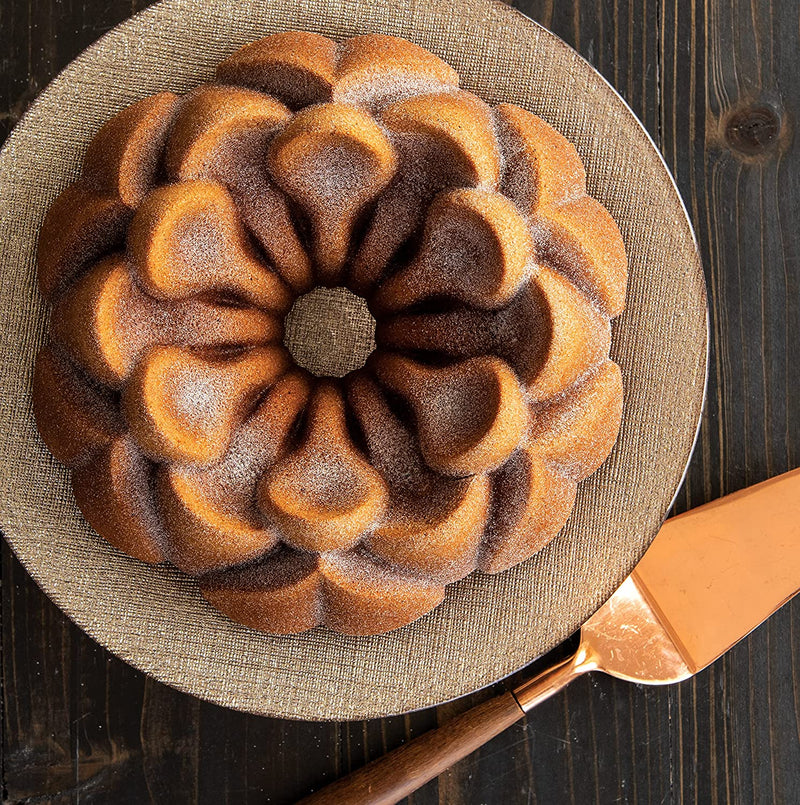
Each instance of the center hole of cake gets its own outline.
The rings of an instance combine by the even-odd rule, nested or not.
[[[284,343],[291,353],[296,363],[317,376],[342,377],[351,371],[362,367],[375,347],[375,321],[368,309],[364,299],[341,287],[333,288],[318,287],[296,300],[285,321]]]

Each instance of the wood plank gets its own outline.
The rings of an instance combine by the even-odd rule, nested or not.
[[[753,3],[736,0],[708,4],[673,2],[662,6],[662,147],[693,217],[703,253],[712,304],[712,356],[707,409],[700,444],[678,506],[681,510],[798,466],[799,431],[797,398],[800,370],[791,355],[798,342],[800,247],[797,224],[786,215],[800,204],[800,159],[790,128],[798,113],[800,65],[795,2]],[[800,739],[798,725],[796,652],[793,663],[791,637],[800,616],[800,602],[796,600],[708,671],[670,692],[672,764],[684,797],[700,801],[794,802],[800,798]]]

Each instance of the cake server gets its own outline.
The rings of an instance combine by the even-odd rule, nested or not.
[[[524,714],[586,672],[601,671],[618,678],[642,684],[665,684],[683,681],[707,667],[800,591],[800,468],[667,520],[642,560],[614,594],[581,628],[578,651],[570,658],[505,693],[475,707],[303,800],[303,805],[390,805],[405,797],[520,719]]]

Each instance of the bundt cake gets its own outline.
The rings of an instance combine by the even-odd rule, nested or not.
[[[81,177],[54,201],[41,228],[38,255],[39,290],[52,306],[51,341],[38,355],[33,385],[34,412],[41,436],[55,457],[71,469],[75,499],[91,526],[111,544],[144,562],[168,562],[198,578],[203,596],[231,619],[274,634],[300,632],[321,624],[350,634],[374,634],[408,624],[439,604],[448,584],[476,570],[495,574],[534,555],[560,531],[572,511],[577,483],[599,468],[616,440],[622,412],[621,370],[609,359],[610,323],[624,308],[627,264],[619,229],[604,208],[587,194],[584,168],[574,147],[541,118],[511,104],[492,107],[460,88],[457,72],[430,52],[399,38],[363,35],[338,43],[314,33],[288,32],[247,45],[217,66],[216,81],[182,96],[165,91],[132,104],[102,126],[87,148]],[[374,318],[376,348],[363,365],[341,377],[317,376],[298,365],[284,343],[284,319],[296,301],[319,286],[346,288],[366,301]]]

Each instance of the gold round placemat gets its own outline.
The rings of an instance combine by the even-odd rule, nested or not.
[[[610,595],[643,554],[667,512],[691,452],[702,405],[706,367],[707,317],[702,271],[689,221],[676,189],[654,145],[627,106],[595,70],[562,41],[507,6],[482,0],[309,0],[165,0],[114,29],[74,61],[45,90],[10,137],[0,156],[0,402],[0,489],[0,523],[12,548],[40,586],[82,629],[115,654],[163,682],[222,705],[266,715],[314,719],[352,719],[386,715],[433,705],[476,689],[511,672],[564,640]],[[534,559],[498,576],[476,574],[450,587],[444,604],[420,621],[390,634],[365,638],[346,637],[321,629],[288,638],[262,634],[227,620],[202,599],[193,580],[172,568],[147,566],[112,549],[89,528],[74,505],[67,471],[52,458],[38,437],[32,415],[30,391],[34,355],[45,338],[48,313],[35,288],[35,247],[38,229],[48,204],[79,172],[80,158],[91,135],[109,116],[140,97],[164,89],[182,92],[212,77],[215,64],[246,42],[287,28],[313,30],[338,39],[371,31],[403,36],[433,51],[460,71],[463,86],[492,103],[511,101],[544,117],[575,143],[587,167],[590,192],[610,210],[622,230],[631,263],[628,308],[615,325],[612,355],[622,367],[626,390],[625,414],[619,442],[605,466],[580,487],[575,512],[563,533]]]

